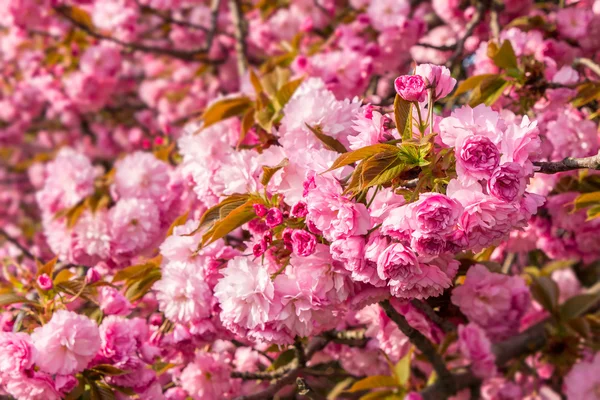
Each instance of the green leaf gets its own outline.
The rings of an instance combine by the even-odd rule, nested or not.
[[[505,39],[499,49],[494,42],[490,42],[487,49],[488,57],[490,57],[499,68],[507,69],[518,69],[518,62],[514,50],[510,41]]]
[[[398,383],[396,381],[393,376],[387,376],[379,375],[377,376],[370,376],[355,382],[352,386],[347,392],[355,392],[372,389],[384,387],[398,387]]]
[[[58,259],[57,256],[50,261],[44,264],[40,264],[39,260],[36,260],[36,264],[38,268],[37,274],[38,276],[44,274],[44,273],[51,277]]]
[[[161,279],[161,273],[160,269],[155,269],[150,271],[142,278],[132,283],[126,290],[125,295],[131,302],[136,301],[142,298],[152,287],[154,283]]]
[[[397,146],[386,144],[376,144],[374,145],[368,146],[352,151],[340,155],[332,165],[326,172],[366,159],[379,153],[386,152],[399,152],[399,148]]]
[[[94,27],[91,16],[88,12],[81,8],[73,6],[63,6],[59,7],[60,11],[68,15],[72,19],[79,24],[84,26],[89,29],[93,31]]]
[[[379,185],[384,185],[391,182],[391,181],[399,176],[403,172],[407,169],[406,165],[402,164],[399,160],[390,166],[389,166],[374,178],[368,182],[368,187]]]
[[[412,346],[407,354],[394,366],[394,373],[398,381],[401,386],[406,387],[411,374],[411,370]]]
[[[595,192],[580,194],[574,201],[574,211],[577,211],[587,207],[592,206],[600,205],[600,191]]]
[[[214,124],[234,116],[242,115],[252,104],[252,101],[246,96],[229,98],[219,100],[211,104],[204,112],[201,118],[203,121],[203,128],[206,128]]]
[[[18,295],[13,293],[3,293],[5,294],[0,294],[0,306],[6,306],[14,304],[25,303],[29,304],[33,303],[32,301],[23,296]]]
[[[591,208],[587,210],[587,220],[585,221],[589,221],[600,217],[600,205],[595,205],[597,206],[592,206]]]
[[[482,103],[490,106],[495,103],[495,102],[511,84],[500,76],[495,76],[483,80],[480,85],[473,90],[469,103],[472,108]]]
[[[495,74],[484,74],[472,76],[461,82],[454,94],[455,97],[472,90],[479,86],[483,81],[500,77],[499,75]]]
[[[397,94],[396,94],[394,102],[394,116],[397,130],[402,137],[402,141],[407,141],[412,139],[412,103],[404,99]]]
[[[264,90],[261,82],[255,71],[251,68],[250,67],[249,72],[250,81],[255,90],[256,94],[258,94]]]
[[[267,369],[268,371],[272,371],[280,368],[288,364],[294,360],[295,358],[295,350],[293,349],[288,349],[280,354],[272,363]]]
[[[113,391],[109,386],[102,382],[98,382],[94,381],[88,379],[88,384],[90,387],[90,400],[115,400],[115,395]]]
[[[275,166],[270,167],[268,166],[264,166],[262,167],[263,171],[263,175],[261,181],[262,185],[266,187],[274,174],[278,171],[283,168],[289,164],[289,160],[288,158],[284,158],[280,163]]]
[[[555,281],[545,275],[541,277],[533,277],[533,281],[530,289],[534,299],[548,311],[554,313],[557,309],[559,294],[559,288]]]
[[[125,371],[111,365],[107,364],[98,364],[100,365],[95,365],[91,370],[102,375],[115,376],[123,375],[128,373],[128,371]]]
[[[185,224],[187,222],[188,214],[189,216],[189,211],[188,211],[176,218],[170,226],[168,231],[167,232],[166,236],[171,236],[175,227]]]
[[[593,307],[600,302],[600,291],[595,293],[591,293],[578,295],[570,298],[561,306],[560,310],[560,314],[563,319],[566,320],[574,319],[580,317]]]
[[[248,108],[243,116],[240,129],[240,136],[238,140],[237,146],[239,147],[241,145],[250,129],[251,129],[255,122],[255,108],[253,107]]]
[[[162,255],[157,256],[141,264],[137,264],[123,269],[118,271],[115,275],[112,281],[113,283],[122,281],[139,279],[145,276],[150,273],[154,270],[159,270],[160,265],[162,261]]]
[[[249,194],[232,194],[223,200],[218,204],[210,208],[204,213],[200,219],[198,227],[193,231],[182,236],[192,236],[198,233],[202,228],[211,224],[220,219],[226,217],[229,213],[249,200],[250,196]]]
[[[375,181],[379,182],[384,178],[390,175],[392,173],[386,173],[386,171],[395,169],[395,167],[402,164],[398,157],[397,153],[387,153],[380,153],[366,160],[362,164],[362,169],[361,173],[362,183],[360,189],[363,190],[376,184]]]
[[[425,166],[431,163],[424,158],[429,152],[432,146],[429,144],[425,146],[419,146],[413,143],[402,143],[399,147],[398,156],[401,161],[406,164],[412,166]]]
[[[562,269],[566,269],[571,267],[577,263],[577,260],[573,259],[568,259],[566,260],[557,260],[549,262],[541,269],[541,275],[550,276],[554,271]]]
[[[302,82],[304,78],[299,78],[288,82],[281,87],[277,92],[275,96],[280,109],[281,109],[286,105]]]
[[[78,376],[78,385],[70,392],[69,392],[65,398],[65,400],[76,400],[78,399],[84,394],[85,390],[85,384],[84,379],[80,376]]]
[[[225,236],[232,231],[249,222],[256,217],[253,207],[253,205],[259,201],[255,199],[251,199],[233,210],[225,217],[216,221],[212,227],[202,236],[202,240],[201,247],[205,246]]]
[[[574,107],[578,108],[587,104],[599,98],[600,98],[600,82],[585,82],[577,88],[578,92],[577,96],[573,99],[572,104]]]
[[[368,393],[360,397],[359,400],[390,400],[390,396],[392,396],[394,392],[391,390],[383,390],[379,391],[376,391]],[[397,397],[397,399],[401,400],[403,398],[401,397]]]
[[[272,104],[268,103],[258,110],[256,110],[254,117],[257,123],[267,132],[271,132],[272,128],[273,122],[277,113],[276,112]]]
[[[508,29],[512,27],[518,27],[522,31],[526,32],[532,29],[538,29],[543,30],[547,29],[550,25],[541,15],[536,15],[534,16],[524,16],[513,19],[504,29]]]
[[[312,128],[309,124],[305,124],[312,133],[324,144],[327,149],[341,153],[346,153],[347,151],[345,147],[336,139],[323,133],[322,128],[318,126]]]

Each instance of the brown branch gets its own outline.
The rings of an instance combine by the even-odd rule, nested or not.
[[[358,330],[336,331],[329,331],[324,333],[323,336],[332,341],[339,344],[342,344],[354,347],[362,347],[366,345],[367,341],[365,334],[365,329],[356,329]]]
[[[98,40],[103,40],[112,42],[131,50],[151,53],[165,55],[187,61],[192,61],[216,64],[221,64],[225,60],[212,60],[205,58],[211,46],[214,36],[214,30],[216,30],[216,16],[211,23],[211,28],[207,35],[207,40],[205,46],[200,49],[189,51],[146,45],[139,43],[126,42],[117,38],[100,33],[72,17],[68,7],[60,6],[53,9],[72,24]],[[213,0],[214,3],[220,3],[220,0]]]
[[[487,1],[478,1],[476,7],[475,13],[474,13],[472,18],[467,24],[465,28],[465,33],[461,38],[457,40],[455,47],[454,52],[449,58],[446,64],[448,68],[452,70],[457,60],[462,54],[467,39],[472,36],[474,31],[479,24],[483,19],[486,11],[488,7]]]
[[[314,391],[308,384],[304,378],[298,377],[296,379],[296,384],[298,388],[298,394],[306,397],[311,400],[326,400],[326,398],[320,394]]]
[[[408,323],[404,316],[397,312],[387,299],[379,303],[389,318],[396,324],[403,334],[407,336],[410,342],[415,345],[420,352],[429,360],[437,375],[440,383],[447,394],[454,395],[457,391],[457,385],[452,374],[448,370],[444,361],[438,353],[432,343],[422,334]]]
[[[576,59],[572,62],[574,66],[581,65],[586,67],[596,74],[596,75],[600,76],[600,65],[599,65],[592,60],[588,58],[574,58]]]
[[[238,76],[239,74],[240,79],[245,75],[247,68],[247,60],[246,56],[247,52],[245,39],[246,33],[246,21],[245,21],[239,0],[229,0],[229,5],[234,29],[235,43],[235,47],[237,58]]]
[[[446,320],[440,316],[425,302],[414,299],[410,302],[414,307],[426,316],[433,322],[437,325],[446,333],[455,332],[457,328],[450,322]]]
[[[423,48],[428,48],[440,51],[450,51],[456,49],[457,43],[456,43],[449,45],[434,45],[427,43],[418,43],[414,46],[425,47]]]
[[[582,158],[575,158],[567,157],[561,161],[553,162],[534,162],[534,165],[539,168],[536,172],[540,173],[549,174],[579,169],[589,169],[600,170],[600,152],[598,155]]]
[[[154,15],[162,19],[165,23],[177,25],[196,30],[200,30],[205,32],[214,34],[216,31],[216,27],[218,19],[218,13],[220,5],[220,0],[214,1],[211,5],[211,16],[210,27],[208,27],[172,17],[172,15],[164,13],[151,7],[141,4],[139,0],[136,0],[136,3],[141,10],[149,14]],[[207,42],[207,48],[210,49],[212,42],[212,37]],[[226,32],[220,33],[227,36],[233,36]]]
[[[296,351],[296,359],[286,366],[278,369],[289,368],[283,375],[266,389],[254,394],[236,397],[235,400],[263,400],[272,399],[277,392],[286,386],[293,383],[298,376],[300,376],[306,360],[310,360],[315,353],[321,350],[328,344],[330,340],[324,337],[319,336],[311,339],[305,349],[297,339],[294,344]],[[237,371],[232,373],[232,377],[245,379],[241,375],[242,373]],[[245,376],[250,376],[248,372]]]
[[[496,365],[501,368],[509,361],[520,356],[538,351],[547,343],[546,326],[552,320],[548,319],[537,324],[518,335],[493,345],[493,351],[496,357]],[[447,391],[442,382],[439,381],[420,392],[424,400],[435,400],[444,398],[448,398],[451,393]],[[478,385],[481,381],[470,372],[459,372],[452,375],[458,391],[460,390]]]
[[[288,364],[282,367],[275,370],[269,371],[248,372],[238,371],[234,371],[230,374],[234,378],[240,378],[246,380],[272,380],[280,378],[284,376],[288,373],[293,370],[298,369],[299,365],[297,360],[295,359]]]
[[[15,246],[28,258],[32,260],[35,260],[36,258],[27,248],[20,243],[19,244],[18,240],[9,235],[3,228],[0,228],[0,235],[4,236],[6,240]]]

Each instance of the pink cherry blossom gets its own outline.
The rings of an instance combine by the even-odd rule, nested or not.
[[[37,352],[35,363],[43,371],[52,374],[69,374],[79,372],[85,369],[100,348],[100,340],[99,331],[96,323],[86,317],[69,311],[59,310],[53,316],[47,324],[34,330],[31,337]]]

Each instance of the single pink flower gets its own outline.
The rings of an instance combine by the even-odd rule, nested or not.
[[[43,371],[52,374],[70,374],[82,371],[94,357],[100,348],[100,339],[98,327],[95,322],[85,316],[64,310],[58,310],[53,315],[51,319],[47,324],[35,329],[31,335],[32,340],[38,355],[35,361],[36,365]]]
[[[293,252],[296,254],[303,257],[309,256],[315,252],[316,242],[315,236],[311,233],[304,230],[298,229],[292,230],[291,237],[290,236]]]

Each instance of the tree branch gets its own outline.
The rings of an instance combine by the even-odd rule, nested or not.
[[[165,55],[187,61],[192,61],[216,64],[224,63],[224,60],[209,60],[206,56],[212,44],[216,28],[216,17],[212,14],[214,11],[211,6],[211,27],[207,35],[207,40],[204,47],[196,50],[188,51],[146,45],[139,43],[126,42],[111,36],[105,35],[96,31],[85,24],[75,19],[70,13],[68,7],[60,6],[53,9],[72,24],[96,39],[109,41],[117,44],[123,47],[133,50]],[[213,3],[217,5],[216,9],[218,14],[218,4],[220,4],[220,0],[213,0]]]
[[[329,343],[329,339],[322,337],[316,337],[312,339],[304,349],[300,342],[296,340],[294,346],[296,350],[296,359],[286,366],[279,369],[277,371],[287,369],[280,378],[264,390],[251,395],[239,396],[234,400],[261,400],[272,399],[276,393],[284,387],[295,382],[296,378],[300,376],[306,360],[310,360],[315,353],[323,349]],[[242,373],[237,371],[232,373],[231,377],[246,379],[262,379],[260,378],[244,378],[244,376],[253,376],[249,373]],[[274,371],[268,373],[268,377],[263,379],[270,379]],[[263,371],[258,373],[253,373],[254,377],[264,373]]]
[[[576,59],[572,62],[574,66],[581,65],[586,67],[596,74],[596,75],[600,76],[600,65],[597,64],[592,60],[588,58],[574,58]]]
[[[0,228],[0,235],[4,236],[6,240],[15,246],[28,258],[32,260],[35,260],[36,258],[28,249],[11,236],[2,228]]]
[[[587,168],[589,169],[600,170],[600,152],[598,155],[582,158],[575,158],[567,157],[561,161],[553,162],[533,162],[534,165],[540,169],[535,172],[547,174],[554,174],[560,172]]]
[[[229,0],[229,4],[234,30],[234,35],[236,40],[235,44],[235,48],[237,56],[237,60],[238,74],[241,79],[245,74],[247,69],[246,46],[245,38],[246,34],[246,21],[245,21],[239,0]]]
[[[463,36],[457,41],[455,47],[454,52],[449,58],[446,64],[448,68],[452,70],[457,60],[462,54],[467,39],[472,36],[475,29],[483,19],[486,11],[488,7],[487,1],[478,1],[476,7],[475,13],[474,13],[472,18],[467,24],[465,28],[465,32]]]
[[[442,386],[446,394],[453,395],[457,392],[457,386],[454,377],[448,370],[444,361],[430,341],[422,334],[417,330],[410,326],[404,316],[397,312],[387,299],[379,303],[388,316],[409,339],[430,362],[439,378],[439,382]]]
[[[493,345],[493,351],[496,357],[496,365],[501,368],[509,361],[525,354],[532,353],[542,348],[545,344],[547,339],[545,326],[552,320],[547,319],[530,328],[518,335]],[[444,398],[448,398],[451,393],[447,391],[442,382],[439,381],[423,390],[421,394],[424,400],[436,400]],[[456,389],[461,390],[476,385],[480,383],[480,379],[476,377],[470,372],[463,371],[453,374],[453,378],[456,384]]]
[[[413,299],[411,303],[414,307],[426,316],[433,322],[437,325],[446,333],[455,332],[457,328],[450,322],[439,316],[426,302]]]

